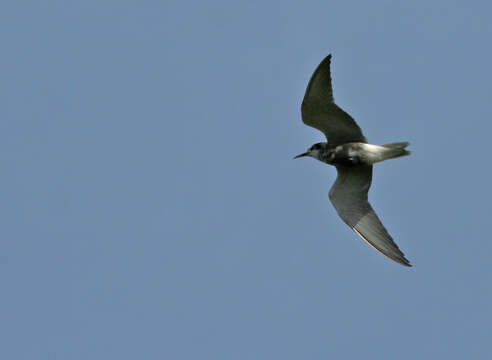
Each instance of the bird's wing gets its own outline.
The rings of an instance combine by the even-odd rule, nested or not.
[[[334,103],[331,81],[330,67],[331,55],[328,55],[319,65],[313,74],[308,84],[301,108],[303,122],[307,125],[315,128],[323,132],[328,140],[329,144],[334,147],[349,142],[367,142],[361,130],[352,117]]]
[[[392,260],[406,266],[411,266],[409,262],[405,257],[382,224],[368,201],[368,191],[370,187],[372,178],[372,166],[357,166],[347,167],[337,166],[338,176],[329,193],[329,197],[333,205],[344,222],[348,225],[364,240],[375,249]]]

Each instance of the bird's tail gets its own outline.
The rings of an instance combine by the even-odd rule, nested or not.
[[[404,156],[410,155],[410,151],[405,150],[405,149],[409,144],[409,142],[396,142],[398,143],[393,143],[381,145],[384,149],[381,154],[384,158],[383,160],[399,157]]]
[[[410,144],[407,142],[400,142],[396,143],[393,143],[381,145],[363,144],[364,156],[367,163],[371,164],[390,159],[408,155],[411,153],[404,148]]]

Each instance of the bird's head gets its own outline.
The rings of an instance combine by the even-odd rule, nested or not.
[[[294,159],[306,156],[309,156],[314,158],[320,160],[321,156],[321,154],[327,147],[327,143],[318,143],[313,145],[307,150],[307,151],[294,157]]]

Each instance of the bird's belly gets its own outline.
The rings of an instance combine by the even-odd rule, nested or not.
[[[358,154],[354,154],[350,156],[343,156],[335,157],[332,161],[333,165],[352,166],[360,165],[364,164],[364,159]]]
[[[326,163],[337,166],[337,165],[346,166],[354,166],[359,165],[366,164],[366,159],[358,144],[353,143],[342,145],[337,147],[326,154]]]

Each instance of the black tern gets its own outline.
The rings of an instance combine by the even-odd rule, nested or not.
[[[410,143],[402,142],[379,145],[368,144],[360,128],[351,116],[335,104],[332,89],[330,69],[331,53],[322,61],[314,72],[308,84],[301,107],[302,119],[305,124],[323,132],[328,141],[315,144],[306,151],[294,158],[309,156],[337,168],[337,177],[329,192],[329,198],[341,219],[372,247],[394,261],[405,266],[411,266],[381,222],[368,201],[368,193],[372,180],[372,165],[383,160],[409,155],[410,151],[404,150]]]

